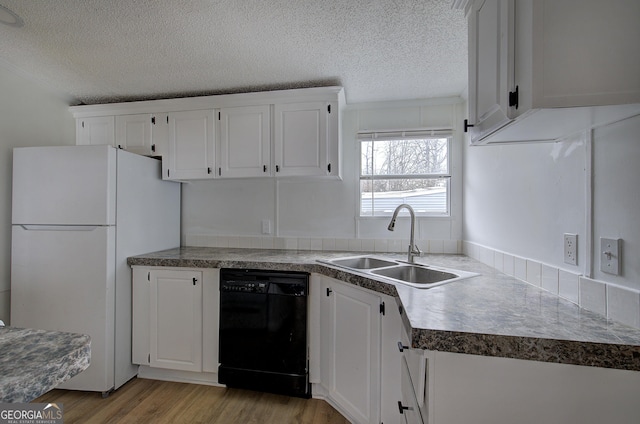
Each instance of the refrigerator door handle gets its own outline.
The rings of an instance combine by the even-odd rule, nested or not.
[[[101,226],[95,225],[28,225],[22,224],[20,225],[24,230],[31,231],[92,231]]]

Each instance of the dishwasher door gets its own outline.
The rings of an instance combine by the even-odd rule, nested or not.
[[[229,386],[303,397],[309,397],[307,345],[307,313],[308,273],[277,272],[248,270],[223,270],[221,271],[220,300],[220,361],[218,381]]]

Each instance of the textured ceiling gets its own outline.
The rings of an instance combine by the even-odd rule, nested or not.
[[[458,96],[467,86],[467,46],[466,23],[462,11],[451,9],[451,0],[88,0],[0,0],[0,4],[15,12],[25,23],[20,27],[0,24],[0,61],[69,97],[73,103],[94,103],[330,85],[343,85],[348,103]]]

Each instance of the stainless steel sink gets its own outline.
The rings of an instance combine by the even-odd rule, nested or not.
[[[410,283],[421,284],[432,284],[460,277],[460,276],[450,272],[436,270],[420,266],[410,265],[399,265],[393,267],[375,270],[371,274],[379,275]]]
[[[352,257],[346,258],[336,259],[329,261],[331,263],[335,265],[342,266],[347,268],[358,269],[373,269],[380,268],[397,265],[398,263],[394,261],[391,261],[368,256],[361,256],[359,257]]]
[[[422,289],[430,288],[447,283],[464,279],[479,275],[476,273],[432,266],[406,263],[402,261],[396,261],[368,255],[358,256],[332,259],[330,260],[319,260],[319,262],[347,269],[355,273],[363,274],[373,278],[399,283]]]

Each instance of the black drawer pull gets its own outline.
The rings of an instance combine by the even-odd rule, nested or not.
[[[194,277],[193,280],[193,285],[196,285],[197,281],[198,281],[197,278]]]
[[[397,344],[398,346],[399,351],[402,352],[405,350],[403,349],[409,349],[409,346],[404,346],[400,340]]]

